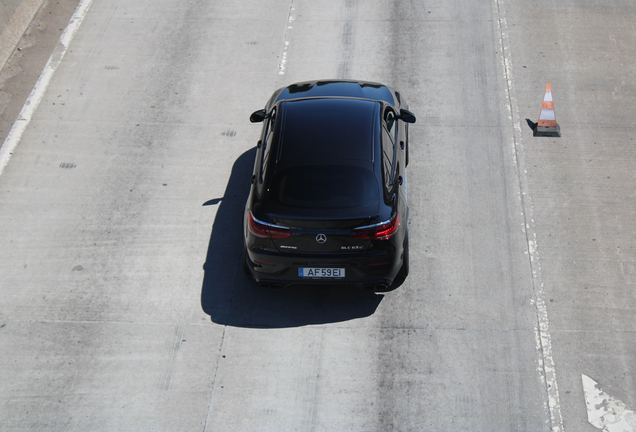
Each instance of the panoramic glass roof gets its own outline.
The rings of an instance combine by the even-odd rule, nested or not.
[[[300,165],[323,164],[338,164],[348,161],[373,161],[373,135],[374,115],[377,102],[363,100],[326,98],[284,102],[281,111],[283,115],[279,157],[280,167]]]

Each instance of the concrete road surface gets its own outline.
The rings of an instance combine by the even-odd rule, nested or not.
[[[82,0],[72,23],[78,32],[49,49],[54,68],[43,68],[50,81],[31,94],[0,151],[0,371],[0,430],[407,431],[595,431],[587,416],[599,407],[586,403],[583,374],[630,410],[636,409],[636,169],[635,3],[621,0],[457,1],[308,1]],[[410,130],[409,198],[411,274],[398,290],[378,295],[341,287],[270,291],[257,288],[241,271],[241,218],[260,129],[247,121],[277,87],[316,78],[353,78],[387,83],[401,90],[418,120]],[[537,121],[547,81],[551,83],[562,138],[533,138],[530,124]]]

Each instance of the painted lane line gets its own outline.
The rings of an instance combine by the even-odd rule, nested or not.
[[[588,418],[588,422],[597,428],[605,432],[636,432],[636,413],[628,409],[624,403],[603,391],[596,382],[587,376],[582,374],[582,381],[587,409]]]
[[[280,58],[279,66],[278,71],[279,75],[284,75],[286,67],[287,61],[287,56],[289,45],[288,35],[289,31],[293,28],[292,24],[296,17],[293,14],[295,10],[293,0],[290,3],[290,7],[288,16],[287,23],[283,38],[283,46]]]
[[[519,184],[519,195],[524,223],[522,230],[526,238],[534,295],[532,301],[534,305],[536,317],[535,336],[539,377],[544,387],[544,406],[549,416],[549,426],[553,432],[560,432],[564,431],[556,373],[556,368],[553,356],[544,284],[542,280],[542,271],[537,248],[537,238],[534,217],[534,210],[531,198],[528,193],[529,188],[525,160],[519,109],[514,90],[509,31],[504,11],[504,0],[493,0],[493,11],[498,27],[499,46],[501,54],[501,65],[504,81],[506,85],[504,92],[509,119],[513,125],[512,136],[512,151],[513,163],[516,167]]]
[[[65,55],[71,42],[75,35],[88,11],[93,0],[81,0],[51,55],[31,92],[5,140],[0,150],[0,176],[3,172],[21,139],[43,97],[54,74]]]

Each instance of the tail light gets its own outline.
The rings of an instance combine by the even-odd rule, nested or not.
[[[291,236],[291,232],[289,228],[282,226],[270,224],[264,222],[254,218],[250,210],[249,215],[249,222],[248,226],[249,230],[255,237],[264,238],[274,238],[272,239],[286,238]]]
[[[353,238],[369,240],[385,240],[391,238],[397,231],[400,225],[399,214],[397,214],[391,219],[387,221],[372,225],[357,228],[353,230],[352,234]]]

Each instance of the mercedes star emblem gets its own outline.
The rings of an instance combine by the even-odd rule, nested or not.
[[[321,233],[316,236],[316,241],[320,244],[321,244],[325,243],[327,239],[326,235]]]

